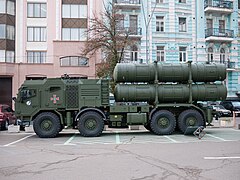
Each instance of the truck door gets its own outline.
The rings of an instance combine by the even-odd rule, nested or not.
[[[65,98],[64,95],[64,91],[63,84],[53,84],[55,85],[51,85],[47,86],[44,93],[45,93],[43,102],[45,107],[50,108],[60,108],[64,107]]]

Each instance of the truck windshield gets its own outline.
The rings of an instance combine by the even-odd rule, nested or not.
[[[21,89],[21,96],[22,100],[24,100],[32,97],[36,95],[36,90],[31,89],[25,90],[27,89],[23,89],[22,91]]]

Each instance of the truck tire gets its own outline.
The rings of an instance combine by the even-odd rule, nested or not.
[[[85,137],[96,137],[101,135],[104,128],[104,122],[102,116],[98,113],[93,111],[89,111],[80,116],[78,123],[78,129],[81,135]]]
[[[204,126],[204,121],[203,117],[197,110],[189,109],[184,111],[179,115],[178,120],[178,126],[181,132],[184,133],[185,133],[186,130],[188,126]]]
[[[49,112],[44,112],[40,114],[33,120],[33,127],[35,132],[39,137],[44,138],[52,138],[56,137],[59,133],[61,129],[61,126],[59,118],[56,114]]]
[[[175,129],[176,125],[176,119],[175,117],[170,111],[166,110],[161,110],[157,112],[152,116],[152,117],[150,121],[150,127],[153,133],[157,134],[158,135],[168,135],[173,133]]]

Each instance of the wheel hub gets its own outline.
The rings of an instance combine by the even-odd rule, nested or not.
[[[169,123],[169,120],[165,117],[163,117],[158,120],[158,125],[161,127],[168,127]]]
[[[50,130],[52,126],[52,122],[49,120],[44,120],[41,125],[42,129],[46,130]]]
[[[194,126],[196,123],[196,119],[192,117],[191,117],[187,119],[187,124],[190,126]]]
[[[94,119],[90,119],[86,121],[85,126],[86,128],[92,130],[96,128],[96,124],[97,124],[95,120]]]

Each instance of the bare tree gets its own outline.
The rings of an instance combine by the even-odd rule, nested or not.
[[[115,67],[117,63],[121,62],[124,52],[126,48],[132,46],[130,45],[136,44],[136,40],[128,37],[133,33],[133,29],[129,28],[123,28],[123,15],[119,14],[118,8],[111,3],[104,7],[104,11],[99,15],[94,14],[94,18],[90,19],[90,26],[87,31],[88,37],[88,41],[86,41],[85,46],[81,54],[85,56],[90,56],[96,53],[96,51],[101,50],[102,54],[102,62],[98,65],[96,70],[98,77],[103,77],[112,78],[112,74]]]

